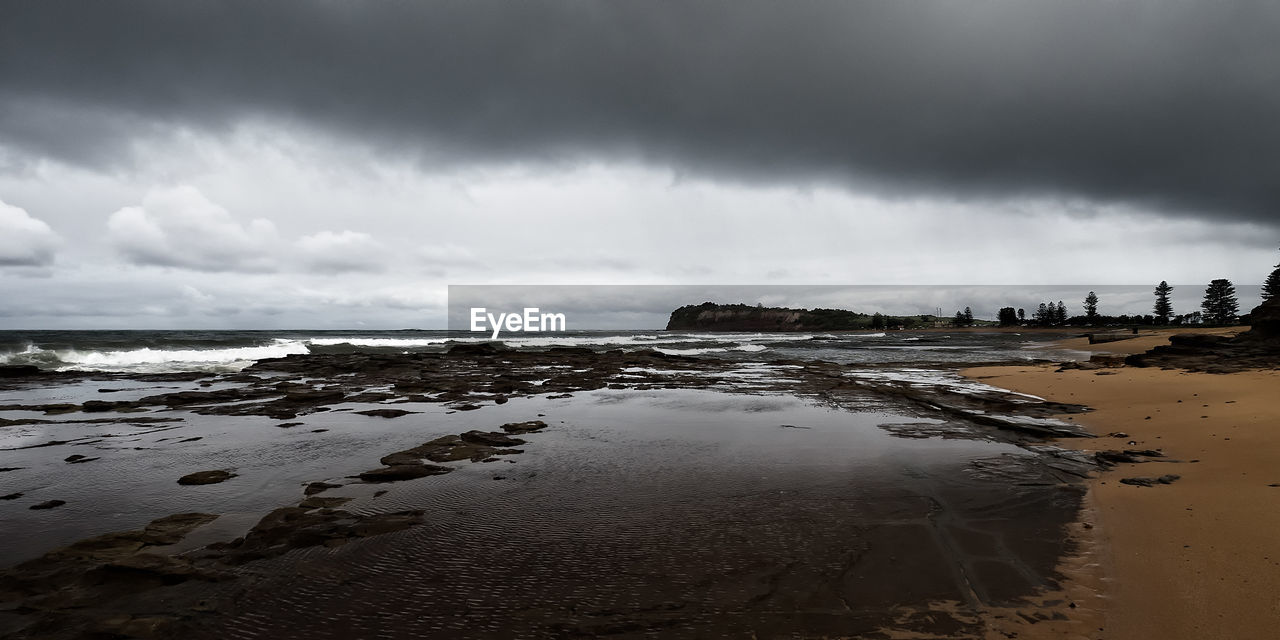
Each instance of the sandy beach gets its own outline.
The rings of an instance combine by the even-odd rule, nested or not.
[[[1059,441],[1061,447],[1091,450],[1128,448],[1161,450],[1166,459],[1138,464],[1121,464],[1091,481],[1089,500],[1097,520],[1083,533],[1098,543],[1096,571],[1079,576],[1082,588],[1101,590],[1102,629],[1078,632],[1089,638],[1271,638],[1280,622],[1280,518],[1280,406],[1273,401],[1280,384],[1280,370],[1257,370],[1223,375],[1137,367],[1059,371],[1055,365],[969,368],[963,375],[989,384],[1058,401],[1087,405],[1093,412],[1067,417],[1087,427],[1098,439]],[[1160,331],[1131,340],[1090,346],[1083,337],[1067,341],[1069,347],[1113,353],[1136,353],[1165,342],[1172,331]],[[1180,476],[1169,485],[1137,486],[1121,483],[1121,478],[1155,478],[1168,475]]]

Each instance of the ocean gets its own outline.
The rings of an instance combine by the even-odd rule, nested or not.
[[[100,330],[92,331],[0,331],[0,365],[33,365],[49,370],[154,373],[238,371],[261,359],[306,354],[366,352],[378,353],[442,352],[461,342],[488,342],[488,337],[462,337],[443,330],[323,331],[303,330],[243,331],[168,330],[162,331]],[[691,333],[641,330],[633,331],[579,331],[533,337],[501,337],[504,346],[520,350],[541,350],[553,347],[584,347],[599,351],[653,349],[669,355],[704,356],[749,361],[766,361],[783,359],[822,360],[844,364],[893,365],[966,364],[1040,359],[1069,360],[1087,356],[1079,352],[1055,348],[1052,343],[1062,335],[1036,333],[957,331],[898,331],[857,333]]]

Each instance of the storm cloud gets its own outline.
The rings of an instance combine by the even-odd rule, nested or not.
[[[136,141],[188,130],[219,136],[246,122],[272,122],[314,130],[410,159],[420,167],[501,164],[568,166],[597,161],[636,163],[719,181],[832,185],[887,197],[927,195],[940,198],[1061,198],[1091,214],[1093,203],[1119,203],[1178,216],[1280,225],[1280,5],[1270,2],[1014,2],[505,2],[470,0],[432,3],[348,2],[42,2],[8,3],[0,20],[0,141],[24,154],[3,164],[22,171],[41,157],[102,170],[129,171]],[[133,255],[171,261],[179,255],[136,245]],[[356,236],[316,238],[319,243],[369,244]]]

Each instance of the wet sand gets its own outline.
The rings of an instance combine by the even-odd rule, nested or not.
[[[1082,593],[1099,592],[1104,596],[1090,601],[1105,607],[1103,629],[1082,637],[1112,638],[1229,639],[1274,637],[1280,624],[1280,493],[1280,405],[1275,400],[1280,384],[1280,370],[1215,374],[1133,367],[1058,371],[1052,366],[970,368],[962,373],[976,380],[1054,400],[1086,405],[1095,411],[1070,417],[1100,436],[1098,440],[1063,440],[1061,446],[1080,449],[1123,448],[1158,449],[1168,461],[1121,464],[1090,482],[1090,500],[1096,512],[1096,526],[1082,532],[1103,547],[1097,557],[1104,565],[1078,574],[1073,588]],[[1163,331],[1148,338],[1093,346],[1113,352],[1138,352],[1167,340]],[[1171,475],[1180,476],[1170,484],[1136,486],[1119,482],[1127,478],[1156,478]],[[1030,627],[1022,637],[1036,637],[1036,629]]]

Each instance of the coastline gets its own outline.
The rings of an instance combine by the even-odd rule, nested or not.
[[[238,373],[38,375],[9,385],[10,472],[20,491],[3,505],[13,519],[67,538],[27,537],[32,558],[0,573],[0,597],[14,604],[0,614],[0,634],[46,638],[99,633],[151,638],[256,635],[463,637],[629,634],[811,636],[983,637],[982,609],[1005,607],[1011,624],[1047,625],[1068,615],[1065,602],[1028,602],[1059,583],[1057,565],[1074,547],[1068,538],[1093,461],[1064,459],[1037,448],[1047,434],[1069,435],[1079,430],[1047,416],[1076,410],[961,382],[951,370],[921,377],[815,360],[760,363],[635,351],[564,348],[521,352],[481,343],[455,346],[447,352],[314,354],[264,360]],[[483,609],[489,628],[476,629],[470,611]],[[101,519],[123,511],[133,520],[109,526]],[[63,403],[40,401],[46,382]],[[110,478],[129,478],[134,485],[115,492]],[[391,627],[374,609],[398,616]]]
[[[1064,418],[1079,423],[1099,437],[1095,440],[1064,439],[1055,444],[1066,449],[1087,450],[1124,447],[1161,450],[1165,457],[1143,463],[1122,463],[1088,481],[1090,501],[1096,526],[1079,529],[1098,552],[1097,572],[1069,575],[1067,589],[1086,593],[1100,588],[1103,623],[1086,637],[1197,639],[1267,637],[1280,622],[1280,540],[1273,535],[1280,526],[1280,509],[1273,508],[1280,494],[1280,435],[1274,431],[1280,411],[1269,396],[1280,384],[1280,370],[1262,370],[1217,374],[1134,367],[1059,370],[1051,365],[969,368],[960,373],[970,379],[1055,401],[1083,404],[1094,411]],[[1140,353],[1181,331],[1164,330],[1117,343],[1082,345],[1084,339],[1067,340],[1063,346],[1107,353]],[[1170,475],[1181,476],[1170,485],[1134,486],[1119,482],[1126,478]]]

